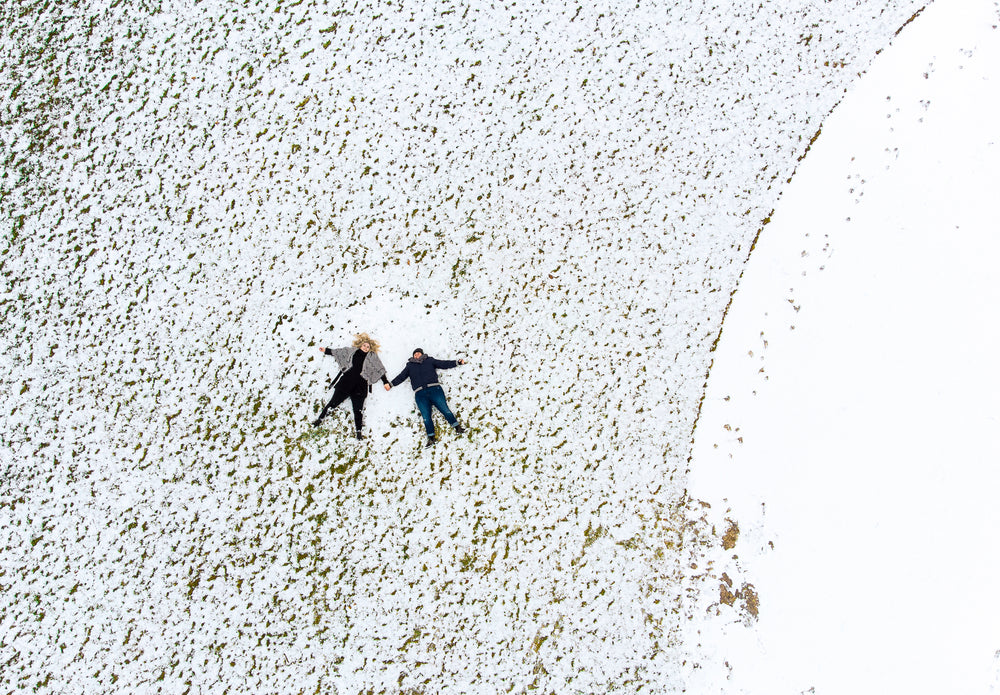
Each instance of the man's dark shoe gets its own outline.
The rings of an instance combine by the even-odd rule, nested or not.
[[[465,429],[460,423],[456,423],[454,426],[455,431],[459,434],[463,434],[465,433]]]
[[[436,440],[435,436],[429,436],[425,445],[425,448],[433,447],[436,442]]]

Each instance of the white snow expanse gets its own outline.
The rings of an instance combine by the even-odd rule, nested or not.
[[[716,339],[754,240],[778,234],[771,211],[797,197],[787,185],[824,120],[874,58],[921,7],[917,1],[700,3],[694,0],[590,6],[573,2],[312,1],[90,2],[11,0],[0,7],[0,134],[3,285],[0,360],[5,399],[0,436],[0,682],[10,692],[312,693],[679,692],[755,682],[738,630],[768,638],[767,555],[754,555],[776,527],[752,515],[735,533],[686,492],[693,437]],[[409,390],[375,391],[367,404],[366,442],[349,440],[350,414],[341,408],[325,430],[310,429],[332,373],[316,347],[345,345],[358,330],[379,338],[391,377],[416,345],[439,357],[466,357],[471,364],[442,374],[451,405],[471,431],[425,453]],[[928,513],[946,518],[954,500],[934,500]],[[725,571],[733,586],[728,605],[719,601]]]
[[[692,494],[710,501],[715,523],[739,525],[739,552],[721,561],[732,583],[751,580],[760,598],[759,620],[749,629],[722,613],[698,638],[727,659],[732,671],[708,673],[698,692],[753,693],[1000,693],[1000,598],[995,591],[1000,573],[1000,442],[1000,331],[994,314],[1000,303],[995,264],[1000,251],[996,208],[1000,155],[996,126],[1000,119],[1000,46],[996,2],[934,3],[882,54],[830,117],[751,256],[716,350],[694,448],[690,481]]]

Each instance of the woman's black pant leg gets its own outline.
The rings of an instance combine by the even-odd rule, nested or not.
[[[363,392],[350,395],[353,408],[356,430],[362,430],[363,418],[363,409],[367,393]]]
[[[346,390],[342,391],[339,389],[335,389],[331,400],[326,404],[315,422],[318,423],[325,417],[328,411],[336,407],[346,400],[350,394]]]

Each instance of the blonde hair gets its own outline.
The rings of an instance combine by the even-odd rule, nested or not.
[[[365,342],[369,343],[372,351],[378,353],[380,349],[380,344],[365,333],[360,333],[355,336],[355,339],[352,344],[356,348],[360,348]]]

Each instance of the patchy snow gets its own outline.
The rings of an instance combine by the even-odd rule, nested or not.
[[[915,1],[820,3],[813,0],[621,3],[599,8],[574,3],[322,2],[91,2],[81,5],[15,0],[0,7],[2,208],[0,374],[6,395],[2,424],[0,675],[6,690],[44,692],[606,692],[680,692],[715,655],[685,635],[699,615],[715,534],[695,519],[684,491],[692,436],[714,342],[749,249],[822,121],[879,50],[921,5]],[[467,357],[470,365],[442,374],[452,407],[471,430],[426,453],[409,391],[375,392],[367,405],[367,442],[346,439],[351,415],[341,408],[327,431],[310,429],[332,374],[316,348],[346,344],[357,330],[376,336],[391,374],[417,345],[440,357]]]
[[[739,542],[715,566],[716,597],[698,638],[729,666],[705,671],[699,693],[991,693],[1000,691],[1000,602],[994,590],[1000,570],[997,535],[1000,524],[1000,442],[1000,330],[992,312],[1000,303],[995,260],[1000,255],[995,192],[1000,181],[1000,147],[996,127],[1000,114],[1000,15],[995,1],[933,4],[884,52],[829,118],[752,254],[724,324],[697,430],[689,480],[692,494],[713,504],[707,515],[718,525],[739,527]],[[748,628],[733,592],[747,583],[759,598],[759,619]]]

